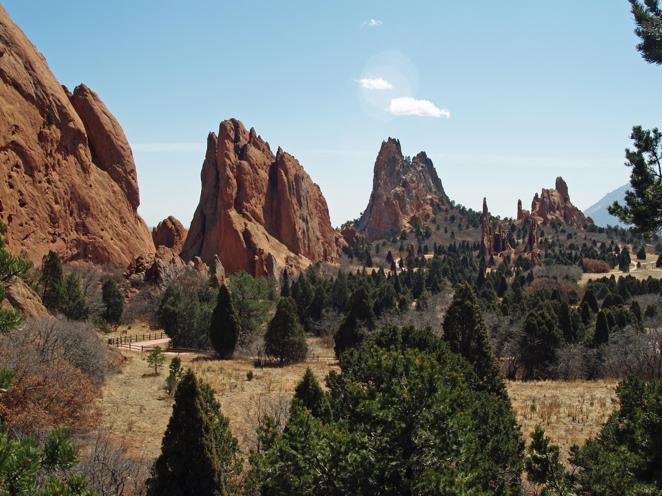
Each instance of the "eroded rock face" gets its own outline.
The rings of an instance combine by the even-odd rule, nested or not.
[[[494,230],[487,205],[486,198],[484,198],[483,203],[481,219],[481,238],[479,254],[481,256],[487,257],[509,251],[511,251],[514,240],[507,229],[503,222],[498,223]]]
[[[391,236],[410,226],[410,221],[415,217],[424,222],[433,216],[436,210],[449,203],[441,182],[431,161],[423,151],[410,160],[406,159],[402,154],[400,142],[392,137],[383,142],[374,166],[373,187],[368,206],[356,225],[358,230],[365,233],[369,240],[383,239]]]
[[[159,246],[156,251],[139,255],[128,265],[124,274],[125,279],[128,281],[131,288],[137,289],[141,288],[144,284],[154,284],[163,287],[170,281],[174,279],[179,272],[184,269],[186,265],[177,252],[168,247],[163,246]]]
[[[6,226],[7,248],[13,253],[24,251],[36,265],[49,250],[56,250],[65,261],[80,260],[126,266],[137,254],[154,251],[153,242],[146,226],[136,211],[139,202],[135,168],[128,143],[118,123],[95,94],[84,86],[77,87],[72,96],[57,81],[42,56],[0,6],[0,219]]]
[[[187,231],[178,219],[173,216],[169,216],[158,224],[152,231],[152,238],[156,247],[163,246],[169,248],[178,253],[181,252],[187,233]]]
[[[75,88],[70,100],[74,108],[82,120],[88,138],[88,142],[94,164],[106,172],[121,189],[134,209],[140,204],[136,170],[130,146],[121,126],[95,92],[83,84]]]
[[[38,317],[48,315],[48,311],[43,304],[38,294],[21,279],[14,279],[6,288],[6,292],[7,300],[12,307],[20,311],[27,317]]]
[[[331,225],[327,205],[322,193],[295,158],[280,149],[274,156],[269,146],[252,128],[249,132],[240,121],[233,119],[221,122],[218,135],[209,133],[206,156],[201,173],[202,190],[200,199],[181,254],[186,261],[198,256],[208,264],[216,255],[228,274],[244,270],[256,276],[278,273],[287,266],[300,270],[313,261],[333,261],[336,256],[335,233]]]
[[[539,237],[538,224],[535,222],[531,222],[528,227],[528,231],[527,242],[525,246],[525,251],[532,252],[538,249],[540,241]]]
[[[522,208],[522,204],[521,199],[518,199],[517,208],[517,221],[521,221],[530,216],[530,212],[529,211]]]
[[[480,256],[487,257],[493,255],[492,242],[492,229],[490,220],[489,216],[489,212],[486,201],[484,197],[483,202],[481,218],[481,229]]]
[[[556,178],[555,189],[547,189],[543,188],[540,196],[536,193],[533,199],[531,209],[530,215],[535,221],[540,222],[547,220],[557,219],[567,224],[579,227],[584,227],[592,223],[591,219],[586,217],[581,211],[571,203],[566,182],[560,176]],[[518,209],[518,220],[520,216],[520,209]]]

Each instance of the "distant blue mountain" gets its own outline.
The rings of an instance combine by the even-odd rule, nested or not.
[[[614,226],[627,227],[619,219],[609,214],[608,207],[610,206],[616,201],[622,204],[624,201],[624,196],[630,185],[627,184],[609,193],[596,203],[584,211],[584,215],[591,217],[596,226],[606,227],[609,225]]]

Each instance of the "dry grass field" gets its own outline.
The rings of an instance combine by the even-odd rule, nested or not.
[[[337,369],[337,364],[327,361],[313,361],[281,368],[256,368],[250,359],[223,361],[205,355],[189,353],[180,355],[184,367],[192,369],[215,390],[223,412],[230,420],[231,427],[245,453],[254,446],[257,421],[261,414],[280,415],[284,420],[293,391],[308,365],[321,382],[330,370]],[[564,459],[570,446],[580,443],[597,432],[613,409],[616,381],[538,381],[534,382],[511,382],[507,384],[517,418],[527,442],[535,426],[540,423],[554,442],[561,446]],[[118,437],[125,439],[133,455],[151,458],[158,456],[162,436],[172,410],[172,400],[163,389],[167,367],[157,376],[152,375],[140,352],[122,351],[124,363],[106,382],[99,405],[102,411],[105,427]],[[309,339],[312,354],[331,357],[332,351],[318,339]]]
[[[190,368],[214,389],[224,414],[228,417],[234,434],[238,439],[243,450],[247,451],[254,446],[257,421],[262,414],[286,415],[293,391],[305,372],[305,367],[310,367],[321,383],[330,370],[337,369],[336,364],[325,359],[281,368],[272,367],[258,368],[248,359],[222,361],[202,354],[180,353],[183,368]],[[164,389],[168,361],[175,354],[169,354],[163,371],[157,376],[152,374],[140,352],[120,350],[125,360],[121,367],[107,379],[99,402],[105,427],[119,438],[124,438],[133,455],[153,458],[159,454],[162,436],[170,416],[173,402]],[[331,356],[334,352],[324,347],[319,339],[309,339],[310,355]],[[249,371],[252,375],[249,381]]]
[[[636,265],[638,261],[633,254],[629,273],[625,273],[617,269],[613,270],[606,274],[584,273],[577,284],[584,285],[589,281],[599,279],[603,277],[610,277],[613,275],[617,278],[624,276],[630,275],[638,279],[647,279],[649,276],[658,279],[662,279],[662,268],[656,268],[655,266],[658,255],[653,252],[647,252],[647,260],[641,261],[639,269]]]
[[[597,380],[595,381],[552,381],[508,382],[507,386],[516,416],[527,444],[536,425],[540,424],[550,438],[561,447],[562,460],[566,461],[569,448],[574,444],[581,445],[588,438],[596,434],[614,409],[615,390],[618,382],[613,380]]]

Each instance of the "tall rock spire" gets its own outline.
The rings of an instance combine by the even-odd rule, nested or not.
[[[220,123],[218,136],[213,133],[209,133],[207,151],[201,174],[201,196],[181,254],[186,260],[198,256],[209,263],[216,255],[229,274],[243,270],[255,275],[277,274],[287,266],[300,269],[314,261],[332,261],[336,257],[335,234],[330,222],[327,204],[320,190],[295,158],[278,147],[275,157],[267,143],[252,128],[249,132],[239,120],[231,119]]]
[[[493,255],[492,238],[492,229],[489,212],[486,200],[484,196],[481,217],[481,229],[480,256],[489,257]]]
[[[397,139],[389,138],[382,144],[374,166],[373,187],[368,205],[358,222],[357,228],[366,234],[369,240],[382,239],[396,234],[408,226],[414,217],[424,221],[432,217],[439,208],[449,204],[448,199],[432,162],[423,151],[410,160],[403,156],[400,143]]]

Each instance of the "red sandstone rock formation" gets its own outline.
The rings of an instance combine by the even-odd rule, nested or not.
[[[178,219],[172,216],[169,216],[158,224],[152,231],[152,238],[156,247],[163,246],[171,249],[177,253],[180,253],[187,235],[187,231]]]
[[[173,279],[179,272],[185,268],[185,264],[179,255],[171,248],[164,246],[158,246],[155,253],[146,253],[138,256],[127,266],[124,276],[132,288],[139,289],[146,283],[164,286]]]
[[[81,84],[75,88],[73,94],[69,96],[71,103],[83,122],[88,139],[89,146],[94,164],[101,169],[107,172],[112,179],[122,190],[132,206],[136,209],[140,204],[136,169],[133,160],[132,152],[127,139],[120,125],[97,95],[85,85]]]
[[[521,199],[518,199],[517,208],[517,222],[521,221],[530,216],[530,212],[529,211],[522,208],[522,204]]]
[[[557,219],[569,225],[580,227],[584,227],[592,223],[591,219],[586,217],[580,210],[571,203],[567,185],[560,175],[556,180],[555,189],[547,189],[543,188],[540,196],[536,193],[533,199],[532,203],[530,216],[538,222],[549,220]],[[519,208],[518,210],[518,220],[519,218]]]
[[[511,240],[512,236],[510,236],[503,222],[497,224],[496,230],[493,229],[486,201],[484,197],[481,219],[481,240],[480,244],[479,255],[487,257],[497,254],[512,250]]]
[[[403,229],[409,227],[409,223],[414,216],[424,222],[434,215],[436,210],[449,203],[441,182],[431,161],[423,151],[409,161],[403,157],[399,140],[390,138],[383,142],[374,166],[373,187],[368,206],[360,218],[356,227],[367,235],[369,240],[383,239],[398,233]]]
[[[118,123],[95,94],[84,86],[79,86],[71,96],[57,81],[41,55],[0,6],[0,219],[6,226],[7,248],[14,253],[24,251],[33,262],[38,263],[49,250],[56,250],[65,261],[80,260],[126,266],[137,254],[155,251],[147,226],[136,212],[139,201],[135,167],[127,140]]]
[[[538,224],[534,221],[528,223],[528,233],[527,242],[525,247],[525,251],[532,252],[538,248],[539,244],[539,237]]]
[[[492,238],[492,228],[488,209],[485,196],[483,202],[481,218],[481,239],[479,252],[480,256],[488,257],[493,255]]]
[[[7,301],[10,306],[18,310],[27,317],[38,317],[48,315],[48,311],[44,306],[38,294],[21,279],[14,279],[6,288]]]
[[[198,255],[207,263],[217,255],[228,274],[243,270],[255,275],[277,274],[288,265],[299,270],[313,261],[330,261],[336,258],[335,233],[331,225],[326,202],[319,188],[311,179],[296,159],[279,148],[274,157],[268,144],[257,135],[254,129],[248,131],[240,121],[234,119],[221,122],[218,136],[210,132],[201,175],[202,187],[201,196],[181,254],[187,261]]]
[[[220,260],[216,254],[213,259],[209,265],[209,269],[210,285],[215,288],[219,288],[227,282],[225,270]]]

